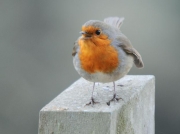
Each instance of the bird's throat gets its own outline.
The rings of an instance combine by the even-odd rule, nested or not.
[[[116,49],[112,46],[110,44],[110,40],[106,39],[108,40],[94,39],[96,40],[91,39],[87,40],[82,40],[80,39],[78,43],[81,49],[80,48],[79,56],[81,64],[81,67],[86,71],[90,73],[94,73],[98,72],[109,73],[113,72],[118,66],[119,62],[118,57],[118,53]]]

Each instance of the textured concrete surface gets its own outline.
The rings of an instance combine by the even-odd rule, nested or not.
[[[106,106],[106,102],[112,98],[113,92],[113,83],[108,83],[104,84],[98,83],[95,86],[94,99],[101,103],[95,104],[94,106],[88,105],[90,106],[84,105],[89,102],[91,94],[93,83],[87,81],[82,78],[78,80],[65,90],[48,104],[40,111],[39,124],[39,134],[154,134],[154,121],[155,99],[155,80],[154,76],[150,75],[139,76],[135,75],[128,75],[123,78],[117,81],[116,82],[116,88],[118,96],[124,99],[117,102],[112,102],[110,106]]]

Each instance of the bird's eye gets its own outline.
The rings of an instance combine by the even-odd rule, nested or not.
[[[95,31],[96,35],[100,35],[101,31],[99,30],[97,30]]]

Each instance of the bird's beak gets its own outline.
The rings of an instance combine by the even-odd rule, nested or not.
[[[90,33],[83,31],[82,31],[79,33],[85,36],[85,37],[90,38],[92,35]]]
[[[86,32],[84,31],[80,31],[80,34],[86,34]]]

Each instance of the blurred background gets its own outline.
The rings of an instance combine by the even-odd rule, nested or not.
[[[91,19],[103,20],[105,17],[114,16],[124,16],[125,20],[121,30],[131,41],[134,47],[139,51],[143,58],[145,65],[145,69],[138,69],[134,66],[129,74],[134,75],[155,75],[156,79],[156,126],[156,134],[180,134],[180,81],[180,51],[180,0],[165,0],[137,1],[116,0],[98,1],[94,0],[86,1],[72,1],[68,0],[64,1],[56,0],[1,0],[0,3],[0,134],[34,134],[38,133],[38,121],[40,109],[80,77],[75,70],[72,63],[72,57],[71,55],[73,44],[79,35],[82,24]]]

